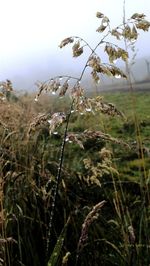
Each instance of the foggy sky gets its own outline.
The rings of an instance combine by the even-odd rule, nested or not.
[[[122,5],[122,0],[111,1],[109,0],[102,0],[82,1],[78,0],[74,1],[66,0],[62,1],[38,0],[6,0],[4,1],[0,0],[1,5],[0,28],[1,35],[0,50],[0,80],[10,79],[17,85],[15,86],[29,89],[33,88],[35,80],[43,80],[55,74],[62,75],[67,71],[71,72],[74,71],[78,74],[84,65],[85,59],[85,55],[80,59],[71,59],[71,47],[68,46],[61,50],[58,47],[62,39],[74,35],[83,37],[85,39],[94,47],[101,36],[96,31],[100,23],[100,22],[95,15],[97,11],[101,11],[109,17],[113,27],[121,23],[123,11]],[[150,20],[150,5],[149,0],[140,1],[134,0],[126,0],[126,17],[130,17],[134,12],[143,13],[148,16],[146,18]],[[145,33],[141,32],[136,46],[138,50],[137,54],[137,58],[150,55],[149,47],[150,45],[150,33]]]

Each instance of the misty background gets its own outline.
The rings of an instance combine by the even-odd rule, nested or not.
[[[13,83],[16,90],[31,90],[35,89],[35,82],[38,80],[43,81],[56,75],[67,75],[78,76],[82,70],[90,51],[86,48],[83,55],[78,58],[72,58],[71,44],[61,50],[58,46],[64,38],[72,36],[79,36],[86,40],[93,48],[97,43],[103,36],[95,30],[100,26],[100,21],[96,16],[96,12],[99,11],[109,17],[112,28],[122,23],[123,11],[123,0],[112,1],[108,0],[102,0],[82,1],[78,0],[74,1],[65,0],[61,1],[39,0],[15,0],[11,1],[7,0],[4,1],[0,0],[1,13],[0,20],[0,30],[1,34],[0,51],[0,80],[10,79]],[[140,31],[139,39],[135,45],[136,57],[135,63],[131,69],[135,80],[138,81],[148,77],[147,65],[146,62],[150,62],[150,32],[146,32]],[[150,21],[150,5],[149,0],[140,1],[134,0],[126,0],[126,18],[130,18],[133,13],[143,13],[147,16],[146,19]],[[101,58],[105,61],[105,56],[102,49],[99,50]],[[108,80],[102,80],[102,84],[108,83]],[[85,79],[88,79],[88,75],[85,75]],[[121,63],[121,68],[125,67]]]

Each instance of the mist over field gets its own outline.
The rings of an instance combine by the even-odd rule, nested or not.
[[[50,61],[47,54],[40,58],[33,59],[33,61],[24,63],[22,65],[16,64],[11,68],[7,70],[7,74],[1,74],[1,79],[6,79],[6,78],[10,79],[13,83],[15,89],[20,90],[27,90],[29,91],[36,90],[36,85],[34,84],[38,81],[44,81],[50,78],[54,77],[58,75],[69,75],[79,77],[85,62],[82,58],[78,59],[72,59],[71,50],[70,53],[70,59],[68,56],[67,61],[64,55],[59,53],[60,55],[60,59],[52,55]],[[131,67],[132,77],[134,82],[149,80],[150,78],[146,62],[150,62],[150,56],[146,56],[148,57],[144,57],[136,59],[134,64]],[[119,80],[119,81],[113,78],[107,78],[103,76],[99,85],[97,86],[111,85],[119,82],[121,84],[125,82],[124,79]],[[89,83],[91,87],[93,83],[91,76],[89,75],[90,71],[87,71],[84,76],[83,80],[84,84],[87,84],[87,88],[89,88]],[[120,64],[122,70],[125,70],[125,64]]]

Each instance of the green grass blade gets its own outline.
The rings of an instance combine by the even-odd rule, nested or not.
[[[60,234],[58,239],[57,240],[56,244],[50,258],[48,262],[48,266],[53,266],[57,265],[58,260],[61,252],[61,250],[63,246],[64,241],[67,228],[70,218],[69,220],[69,217],[63,229]]]

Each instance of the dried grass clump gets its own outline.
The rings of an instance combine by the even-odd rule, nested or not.
[[[0,106],[1,119],[0,121],[1,125],[3,128],[7,128],[11,130],[15,130],[19,128],[21,122],[25,112],[21,106],[15,103],[3,102],[5,103],[1,103]]]
[[[0,103],[6,101],[8,96],[9,96],[10,92],[14,91],[13,90],[13,87],[11,81],[7,79],[6,81],[2,82],[0,82]]]

